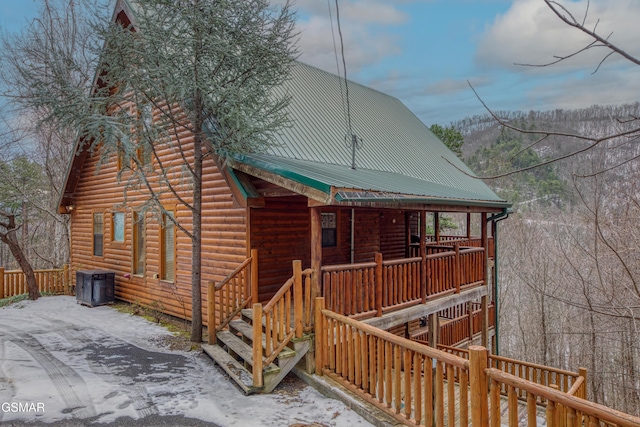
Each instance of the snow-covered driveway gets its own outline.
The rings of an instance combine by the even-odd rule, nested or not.
[[[41,297],[37,302],[25,301],[0,309],[0,424],[16,422],[54,422],[135,424],[134,420],[153,419],[168,425],[184,424],[193,425],[248,426],[287,426],[298,423],[305,424],[316,423],[327,426],[366,426],[370,425],[340,402],[326,398],[310,387],[298,387],[293,391],[262,395],[246,396],[227,380],[208,358],[198,351],[188,352],[169,351],[162,343],[162,338],[171,335],[165,329],[142,318],[119,312],[109,307],[90,308],[77,305],[73,296]]]

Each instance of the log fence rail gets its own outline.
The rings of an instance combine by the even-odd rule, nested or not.
[[[505,362],[504,358],[490,356],[484,347],[471,346],[467,352],[456,349],[440,351],[403,338],[326,309],[324,297],[315,300],[315,374],[328,376],[361,398],[377,407],[404,425],[413,426],[502,426],[502,416],[510,427],[522,425],[533,426],[543,425],[539,421],[540,407],[544,406],[546,427],[595,426],[601,427],[616,426],[623,427],[640,425],[640,419],[594,403],[584,399],[586,372],[574,373],[556,370],[558,384],[552,383],[547,385],[534,382],[534,377],[525,375],[521,377],[494,367],[497,362]],[[543,368],[549,371],[554,369],[517,361],[527,373],[529,368]],[[524,419],[520,417],[519,409],[524,404],[526,408]],[[506,395],[506,409],[501,406]]]
[[[63,268],[57,269],[48,269],[34,270],[36,281],[38,288],[41,293],[61,294],[71,294],[70,284],[71,285],[69,274],[69,267],[66,263]],[[7,298],[28,293],[25,274],[20,270],[6,270],[0,266],[0,299]]]

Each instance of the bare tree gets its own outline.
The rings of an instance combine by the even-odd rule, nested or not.
[[[499,113],[492,110],[482,99],[473,87],[469,84],[475,95],[495,121],[506,129],[512,130],[521,134],[534,136],[535,140],[527,146],[523,147],[522,152],[527,150],[555,137],[565,141],[571,140],[579,143],[579,148],[560,155],[552,156],[537,163],[503,173],[484,177],[482,179],[492,179],[506,176],[533,169],[563,160],[568,159],[604,146],[616,148],[625,144],[636,143],[640,135],[640,117],[633,115],[616,118],[618,129],[613,132],[605,134],[586,134],[556,131],[545,129],[527,129],[516,125]],[[569,54],[554,56],[552,60],[541,64],[519,63],[514,64],[529,67],[550,67],[589,51],[596,50],[605,50],[593,73],[596,73],[612,56],[620,56],[632,64],[640,66],[640,59],[630,54],[621,46],[611,41],[611,34],[604,35],[598,30],[599,19],[591,28],[587,26],[590,1],[586,2],[586,8],[582,15],[582,19],[576,18],[576,14],[560,2],[552,0],[543,0],[547,6],[562,22],[589,37],[591,41],[581,48]],[[603,173],[618,166],[623,165],[638,159],[640,155],[635,154],[630,157],[621,159],[615,164],[606,166],[602,169],[590,171],[587,175]]]
[[[29,296],[30,299],[35,300],[39,298],[40,296],[34,272],[21,247],[17,235],[19,228],[15,220],[15,215],[4,211],[0,211],[0,240],[7,245],[26,277]]]

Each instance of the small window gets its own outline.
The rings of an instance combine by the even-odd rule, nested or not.
[[[145,257],[145,221],[144,214],[137,212],[133,212],[133,228],[132,232],[133,238],[133,261],[132,259],[133,274],[140,275],[144,275]]]
[[[162,280],[173,281],[175,277],[175,226],[172,219],[174,216],[173,212],[168,212],[163,215],[163,221],[161,232],[161,273],[160,277]]]
[[[151,148],[148,143],[148,136],[151,131],[151,128],[153,120],[153,115],[152,106],[146,103],[138,105],[138,115],[137,142],[136,155],[139,162],[143,166],[151,164]]]
[[[103,256],[103,213],[93,213],[93,256]]]
[[[124,236],[125,216],[124,212],[114,212],[112,215],[112,241],[117,242],[124,242]]]
[[[333,247],[337,246],[337,213],[321,213],[322,233],[322,247]]]

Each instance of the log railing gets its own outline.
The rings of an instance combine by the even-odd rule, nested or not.
[[[491,366],[500,358],[490,357],[484,347],[472,346],[466,351],[451,349],[454,354],[427,347],[326,309],[324,298],[317,298],[315,302],[315,374],[328,376],[361,398],[408,426],[515,426],[522,425],[533,426],[542,425],[537,418],[541,410],[546,410],[544,426],[553,427],[601,426],[636,427],[640,425],[640,419],[586,400],[582,398],[587,372],[571,373],[573,384],[564,390],[564,383],[547,385],[534,382],[532,377],[521,377]],[[520,366],[532,366],[524,362],[519,362]],[[554,370],[560,374],[567,371]]]
[[[382,304],[382,312],[403,308],[422,303],[423,293],[421,286],[421,264],[422,258],[418,257],[413,258],[401,259],[386,261],[382,261],[382,282],[383,292],[381,305]]]
[[[327,308],[339,314],[361,318],[380,316],[385,312],[391,311],[419,304],[427,300],[459,292],[464,289],[484,284],[484,248],[468,248],[464,249],[454,246],[454,250],[426,255],[424,260],[420,257],[387,260],[383,260],[381,253],[376,254],[374,262],[321,266],[322,290],[321,295],[325,297]]]
[[[449,320],[441,316],[441,325],[439,326],[438,341],[439,345],[450,347],[465,342],[469,342],[475,335],[480,333],[482,329],[482,309],[473,310],[470,321],[469,317],[469,313],[463,314],[453,319]],[[411,335],[411,339],[429,346],[428,339],[428,332],[424,331],[423,332],[417,331],[417,333]],[[488,325],[490,329],[495,326],[495,307],[492,303],[488,308]],[[456,309],[454,313],[459,312]],[[448,312],[453,311],[448,309]]]
[[[453,245],[457,244],[461,247],[483,247],[482,241],[481,237],[474,237],[468,238],[464,236],[440,236],[440,241],[436,242],[434,236],[426,236],[427,253],[435,253],[439,251],[449,251],[453,249]],[[493,237],[488,237],[487,240],[488,258],[493,258],[494,254],[494,241]],[[419,256],[419,243],[412,243],[410,246],[410,256]]]
[[[311,277],[313,273],[312,269],[301,270],[301,261],[297,260],[293,262],[293,274],[264,307],[259,303],[253,303],[253,385],[260,388],[263,384],[263,367],[271,364],[293,338],[301,338],[305,331],[311,331],[313,315]],[[263,349],[263,331],[265,336]]]
[[[427,298],[430,299],[453,293],[459,293],[461,289],[481,285],[484,283],[485,275],[484,248],[474,248],[460,249],[459,246],[454,246],[454,250],[426,255],[427,273]]]
[[[65,264],[63,268],[59,269],[50,269],[34,270],[36,281],[38,288],[41,293],[61,294],[70,294],[69,266]],[[0,268],[0,299],[28,293],[27,283],[25,275],[21,270],[12,270],[6,271],[4,268]]]
[[[495,368],[488,368],[483,372],[490,384],[490,417],[484,425],[497,426],[502,425],[503,412],[499,410],[502,390],[507,390],[508,407],[504,415],[505,421],[511,426],[522,425],[518,409],[518,400],[521,395],[526,402],[526,420],[525,425],[536,426],[538,413],[537,402],[544,401],[546,405],[545,418],[547,427],[564,427],[585,426],[594,427],[599,426],[637,427],[640,423],[640,418],[629,415],[556,389],[535,383]]]
[[[454,425],[455,419],[466,420],[462,425],[468,425],[469,413],[469,361],[419,344],[323,308],[325,299],[319,297],[316,301],[316,374],[329,376],[362,398],[406,425]],[[460,378],[460,386],[451,381],[445,384],[445,376]]]
[[[353,264],[325,266],[321,267],[323,287],[323,294],[328,308],[333,311],[347,316],[356,315],[363,317],[371,317],[377,314],[376,292],[381,292],[376,285],[376,274],[377,262],[368,262]]]
[[[514,376],[528,381],[532,383],[555,388],[564,393],[570,394],[582,398],[586,398],[586,369],[580,368],[578,372],[574,372],[495,355],[488,355],[489,366]],[[444,345],[438,345],[438,348],[460,357],[469,358],[469,351]],[[523,391],[520,391],[516,394],[518,399],[524,400],[526,397]],[[507,396],[508,392],[507,387],[503,385],[500,391],[503,395]],[[547,404],[542,396],[538,396],[537,404]]]
[[[249,257],[225,278],[219,283],[209,282],[208,286],[207,301],[208,344],[216,344],[216,334],[227,327],[228,323],[240,314],[241,310],[250,306],[251,301],[257,302],[258,289],[257,291],[258,277],[257,271],[258,255],[257,250],[253,249]]]

